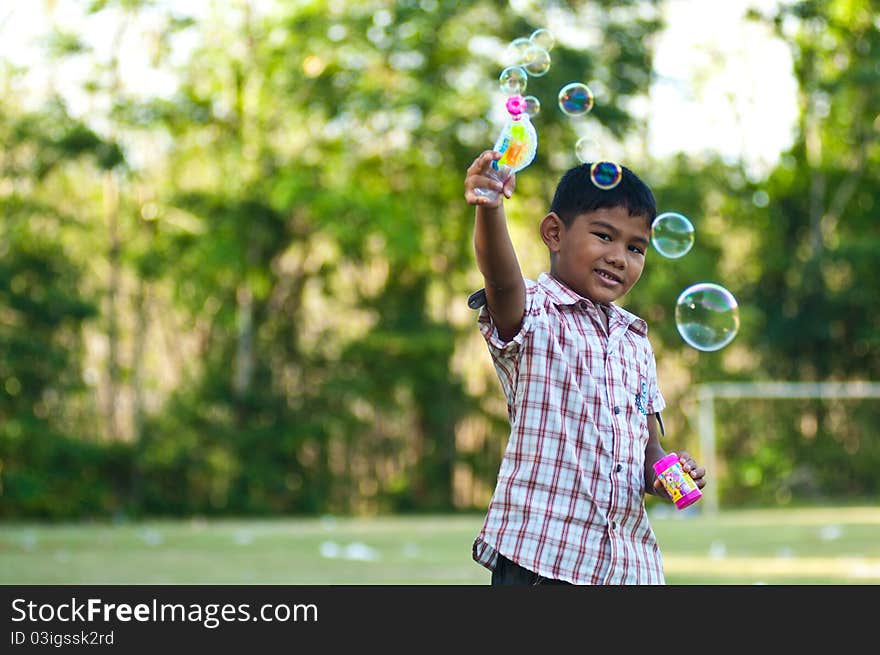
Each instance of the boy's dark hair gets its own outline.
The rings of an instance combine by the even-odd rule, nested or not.
[[[610,189],[603,189],[596,186],[591,178],[591,163],[583,163],[566,171],[560,179],[556,189],[550,210],[558,215],[566,226],[570,226],[577,216],[602,208],[621,207],[625,208],[631,216],[645,216],[649,230],[656,216],[656,202],[652,191],[638,176],[625,166],[621,166],[622,178],[616,186]]]

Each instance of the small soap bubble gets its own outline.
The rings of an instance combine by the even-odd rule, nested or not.
[[[694,228],[690,220],[682,214],[674,212],[665,212],[658,215],[653,222],[651,229],[651,242],[657,252],[666,258],[675,259],[682,257],[691,250],[695,239]]]
[[[523,95],[527,86],[528,79],[528,75],[525,69],[520,66],[509,66],[502,71],[499,77],[499,83],[501,91],[507,96],[516,95]]]
[[[529,37],[530,42],[542,48],[548,52],[552,50],[555,44],[555,36],[551,31],[545,28],[538,28]]]
[[[540,77],[545,75],[549,71],[551,63],[551,58],[547,50],[537,45],[532,45],[525,53],[522,66],[524,67],[529,75],[536,77]]]
[[[697,283],[685,289],[678,297],[675,309],[675,321],[678,332],[684,341],[693,348],[706,352],[717,351],[731,342],[737,334],[740,322],[738,304],[732,293],[722,286],[712,283]]]
[[[763,208],[768,206],[769,202],[769,197],[767,193],[762,190],[758,190],[753,194],[752,199],[753,204],[757,207]]]
[[[599,145],[597,141],[591,137],[587,136],[580,137],[575,145],[575,154],[578,160],[582,163],[587,163],[596,160],[599,149]]]
[[[593,108],[594,97],[592,92],[585,84],[578,82],[574,82],[566,85],[561,88],[558,95],[558,104],[562,112],[573,117],[581,116],[586,114]]]
[[[622,178],[622,169],[617,163],[605,161],[596,162],[591,165],[590,172],[591,179],[594,185],[601,189],[606,190],[612,189],[618,185]]]
[[[540,100],[536,97],[531,95],[524,97],[525,108],[525,112],[530,118],[534,118],[541,110],[541,105]]]
[[[508,66],[520,66],[524,63],[526,51],[534,45],[530,38],[523,37],[512,40],[505,49],[504,60]]]

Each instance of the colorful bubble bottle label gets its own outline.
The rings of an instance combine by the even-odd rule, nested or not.
[[[520,94],[508,97],[505,105],[509,118],[495,142],[494,150],[500,153],[501,157],[497,160],[492,162],[491,168],[487,171],[486,175],[503,183],[509,178],[511,174],[519,171],[531,164],[535,157],[538,145],[538,139],[536,131],[527,112],[527,102]],[[479,195],[487,197],[494,200],[499,194],[493,190],[476,188],[475,192]]]
[[[654,468],[663,485],[678,509],[682,509],[695,502],[700,498],[702,494],[696,482],[684,471],[676,453],[669,453],[662,459],[654,463]]]
[[[518,94],[507,98],[506,107],[509,115],[509,119],[500,134],[495,144],[494,149],[502,154],[501,158],[493,163],[493,168],[507,173],[520,171],[529,165],[534,159],[537,149],[537,134],[526,110],[527,106],[524,98]]]

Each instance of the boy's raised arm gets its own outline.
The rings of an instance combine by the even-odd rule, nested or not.
[[[503,184],[487,175],[493,161],[501,157],[500,153],[493,151],[485,151],[468,167],[465,182],[465,197],[468,203],[475,206],[474,248],[478,266],[484,278],[487,305],[501,338],[507,342],[519,331],[525,308],[525,287],[516,254],[508,231],[502,198],[511,196],[515,187],[515,176],[511,175]],[[495,191],[491,197],[477,190]]]

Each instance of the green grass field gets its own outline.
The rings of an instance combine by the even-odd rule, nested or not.
[[[190,520],[70,524],[0,523],[0,584],[255,584],[486,585],[490,573],[470,560],[470,546],[481,525],[482,515],[455,515],[366,518],[337,518],[242,520]],[[724,511],[715,517],[663,508],[648,510],[663,553],[668,584],[880,584],[880,507]]]

